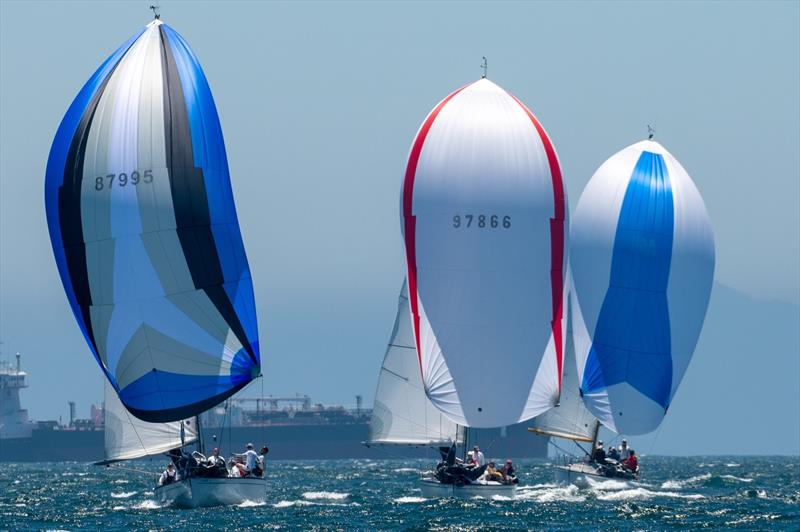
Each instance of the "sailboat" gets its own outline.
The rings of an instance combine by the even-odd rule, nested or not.
[[[566,207],[559,163],[550,139],[534,115],[518,100],[487,78],[483,78],[451,93],[428,114],[412,143],[401,194],[401,220],[406,256],[410,319],[424,391],[433,406],[468,433],[470,427],[487,428],[511,425],[543,413],[557,403],[560,390],[564,325],[562,314],[565,269]],[[423,494],[473,495],[475,491],[497,489],[471,480],[454,483],[443,477],[423,481]],[[507,491],[512,494],[515,487],[508,484]]]
[[[140,421],[164,426],[132,424],[133,431],[164,431],[174,435],[175,422],[192,419],[230,397],[260,375],[260,357],[252,282],[235,210],[223,138],[217,112],[206,77],[185,39],[157,17],[116,50],[98,69],[76,96],[57,130],[46,168],[45,203],[53,253],[69,304],[90,349],[123,408]],[[187,506],[229,503],[245,495],[236,479],[218,479],[219,486],[197,491],[202,483],[188,472],[177,482],[157,491],[162,501]],[[260,501],[266,498],[265,479],[257,478],[246,495]],[[128,425],[118,434],[112,430],[110,436],[129,440]]]
[[[575,352],[578,388],[585,411],[578,409],[578,417],[592,416],[614,433],[628,435],[644,434],[657,429],[666,414],[692,357],[703,324],[712,286],[715,259],[713,231],[701,195],[685,169],[663,146],[652,140],[652,133],[650,138],[627,147],[609,158],[594,174],[584,190],[574,214],[571,235],[570,267],[571,273],[570,315]],[[572,481],[575,475],[566,474],[566,479]]]
[[[564,364],[562,375],[562,389],[559,404],[534,419],[533,425],[529,431],[540,436],[549,437],[551,445],[563,453],[554,467],[555,482],[566,484],[574,484],[580,487],[589,487],[592,481],[599,482],[607,480],[611,477],[633,484],[638,478],[638,474],[630,474],[620,467],[604,467],[594,462],[592,458],[598,439],[601,423],[586,408],[581,397],[575,352],[574,335],[572,324],[572,307],[569,303],[571,295],[570,289],[567,301],[567,325]],[[582,454],[576,455],[570,450],[565,449],[555,442],[561,440],[574,443]]]

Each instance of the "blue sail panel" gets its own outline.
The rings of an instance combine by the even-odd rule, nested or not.
[[[714,265],[714,243],[709,219],[699,193],[683,167],[660,144],[648,140],[630,146],[611,157],[596,171],[579,200],[572,225],[570,263],[576,298],[574,334],[582,397],[587,409],[610,429],[624,434],[641,434],[657,429],[667,411],[691,359],[702,325],[710,294]]]
[[[260,374],[260,355],[252,281],[236,214],[220,123],[205,75],[190,48],[175,31],[156,19],[110,57],[79,94],[59,128],[48,163],[45,200],[53,249],[67,296],[90,347],[125,406],[137,417],[152,422],[174,421],[199,413],[227,398]]]

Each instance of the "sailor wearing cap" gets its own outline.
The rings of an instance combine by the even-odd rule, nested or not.
[[[473,446],[473,460],[477,467],[481,467],[486,463],[484,455],[481,451],[478,445]]]
[[[630,456],[630,450],[626,439],[623,439],[621,443],[620,450],[620,460],[624,461],[627,460]]]
[[[257,468],[258,462],[258,456],[254,449],[253,443],[248,443],[246,446],[246,450],[244,454],[245,468],[248,474],[255,474]]]
[[[592,457],[593,461],[599,464],[606,464],[606,455],[605,451],[603,447],[603,441],[598,441]]]

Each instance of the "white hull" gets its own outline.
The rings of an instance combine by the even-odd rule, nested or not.
[[[565,484],[573,484],[581,488],[588,488],[594,483],[610,481],[623,482],[632,486],[638,485],[637,481],[626,479],[609,477],[604,475],[594,466],[587,463],[580,462],[562,466],[555,466],[555,479],[556,483]]]
[[[156,488],[154,493],[157,500],[162,506],[173,506],[189,508],[239,504],[246,501],[257,502],[266,502],[266,480],[257,478],[207,478],[193,477],[188,479],[181,480]]]
[[[496,496],[511,498],[515,498],[516,488],[516,484],[503,484],[492,481],[477,481],[471,484],[458,486],[454,484],[444,484],[433,478],[424,478],[420,481],[423,496],[427,498],[472,498],[476,497],[489,498]]]

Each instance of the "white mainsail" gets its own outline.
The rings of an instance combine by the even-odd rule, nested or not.
[[[105,463],[124,460],[129,460],[162,453],[182,445],[181,436],[181,422],[184,426],[184,443],[188,444],[197,440],[196,418],[166,423],[152,423],[143,421],[130,414],[122,404],[113,388],[106,379],[105,384]]]
[[[580,309],[574,302],[571,289],[567,312],[567,328],[564,363],[562,374],[562,390],[559,404],[538,417],[534,418],[534,427],[528,430],[537,434],[567,439],[576,441],[593,442],[598,421],[586,408],[580,395],[580,383],[578,379],[577,364],[575,353],[575,339],[573,333],[573,320]],[[568,274],[568,286],[572,287],[570,278]]]
[[[418,358],[410,318],[407,285],[404,281],[398,301],[397,315],[381,369],[370,426],[369,444],[448,445],[455,440],[458,430],[457,425],[445,417],[428,399],[423,388]]]

